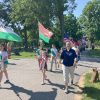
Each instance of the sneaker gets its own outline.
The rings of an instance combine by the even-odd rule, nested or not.
[[[67,88],[63,91],[66,93],[68,93],[68,88]]]
[[[3,83],[5,84],[10,82],[11,81],[7,80]]]

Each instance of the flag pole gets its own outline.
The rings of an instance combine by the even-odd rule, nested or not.
[[[38,48],[40,44],[39,33],[39,20],[38,22]]]

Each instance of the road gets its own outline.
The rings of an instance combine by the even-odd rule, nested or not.
[[[5,77],[3,77],[2,83],[2,88],[0,90],[0,100],[74,100],[74,97],[77,92],[76,87],[77,86],[70,86],[70,83],[69,86],[69,94],[65,94],[63,88],[64,88],[64,84],[63,79],[61,67],[57,70],[55,70],[52,72],[47,71],[47,75],[49,79],[49,81],[46,81],[46,85],[41,85],[42,79],[42,75],[41,71],[39,71],[38,65],[36,60],[30,59],[13,59],[9,60],[10,64],[8,66],[8,70],[10,81],[12,83],[6,84],[3,83],[5,81]],[[83,73],[88,71],[89,69],[90,71],[90,66],[99,67],[100,67],[100,63],[97,61],[92,60],[87,58],[82,58],[77,69],[75,71],[75,76],[74,83],[77,83],[80,77]],[[50,63],[48,63],[48,68],[49,70]]]

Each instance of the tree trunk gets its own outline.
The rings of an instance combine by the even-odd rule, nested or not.
[[[62,39],[62,43],[63,45],[64,33],[64,16],[62,11],[62,15],[59,16],[60,26],[61,33]]]
[[[24,46],[26,52],[28,50],[28,46],[27,35],[27,31],[25,31],[24,36]]]
[[[90,39],[91,45],[91,49],[94,50],[95,48],[94,42],[95,42],[93,37],[91,38]]]

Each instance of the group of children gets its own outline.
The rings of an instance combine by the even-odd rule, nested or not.
[[[45,83],[46,78],[47,79],[46,71],[49,70],[47,68],[47,64],[49,53],[48,55],[48,50],[44,50],[42,46],[40,46],[40,48],[36,51],[39,65],[39,70],[41,70],[43,77],[42,85],[46,84]],[[9,82],[9,80],[7,70],[8,58],[8,54],[6,48],[4,44],[1,44],[0,47],[0,86],[1,88],[1,83],[3,75],[3,72],[5,74],[6,78],[6,79],[5,83]],[[57,67],[59,67],[60,56],[64,48],[60,48],[62,49],[58,52],[58,50],[57,50],[55,45],[52,45],[50,56],[51,56],[50,59],[51,64],[50,69],[51,73],[53,68],[53,63],[55,63],[55,69],[56,71]],[[75,50],[77,55],[79,56],[77,56],[79,61],[80,57],[79,51],[75,45],[74,45],[72,49],[74,49]]]
[[[41,46],[40,47],[37,51],[36,50],[39,65],[39,68],[42,72],[43,78],[42,85],[43,85],[46,83],[44,82],[47,78],[46,74],[47,68],[48,55],[49,55],[47,51],[42,49],[44,48]],[[55,64],[55,69],[56,71],[58,67],[59,69],[60,63],[59,64],[60,61],[60,57],[63,50],[67,48],[66,47],[64,48],[65,47],[62,48],[58,51],[55,45],[53,44],[51,49],[50,52],[50,64],[51,62],[50,71],[52,72],[54,62]],[[78,47],[77,48],[75,44],[74,43],[72,49],[74,49],[76,53],[78,58],[77,58],[79,62],[80,58],[80,53]]]

